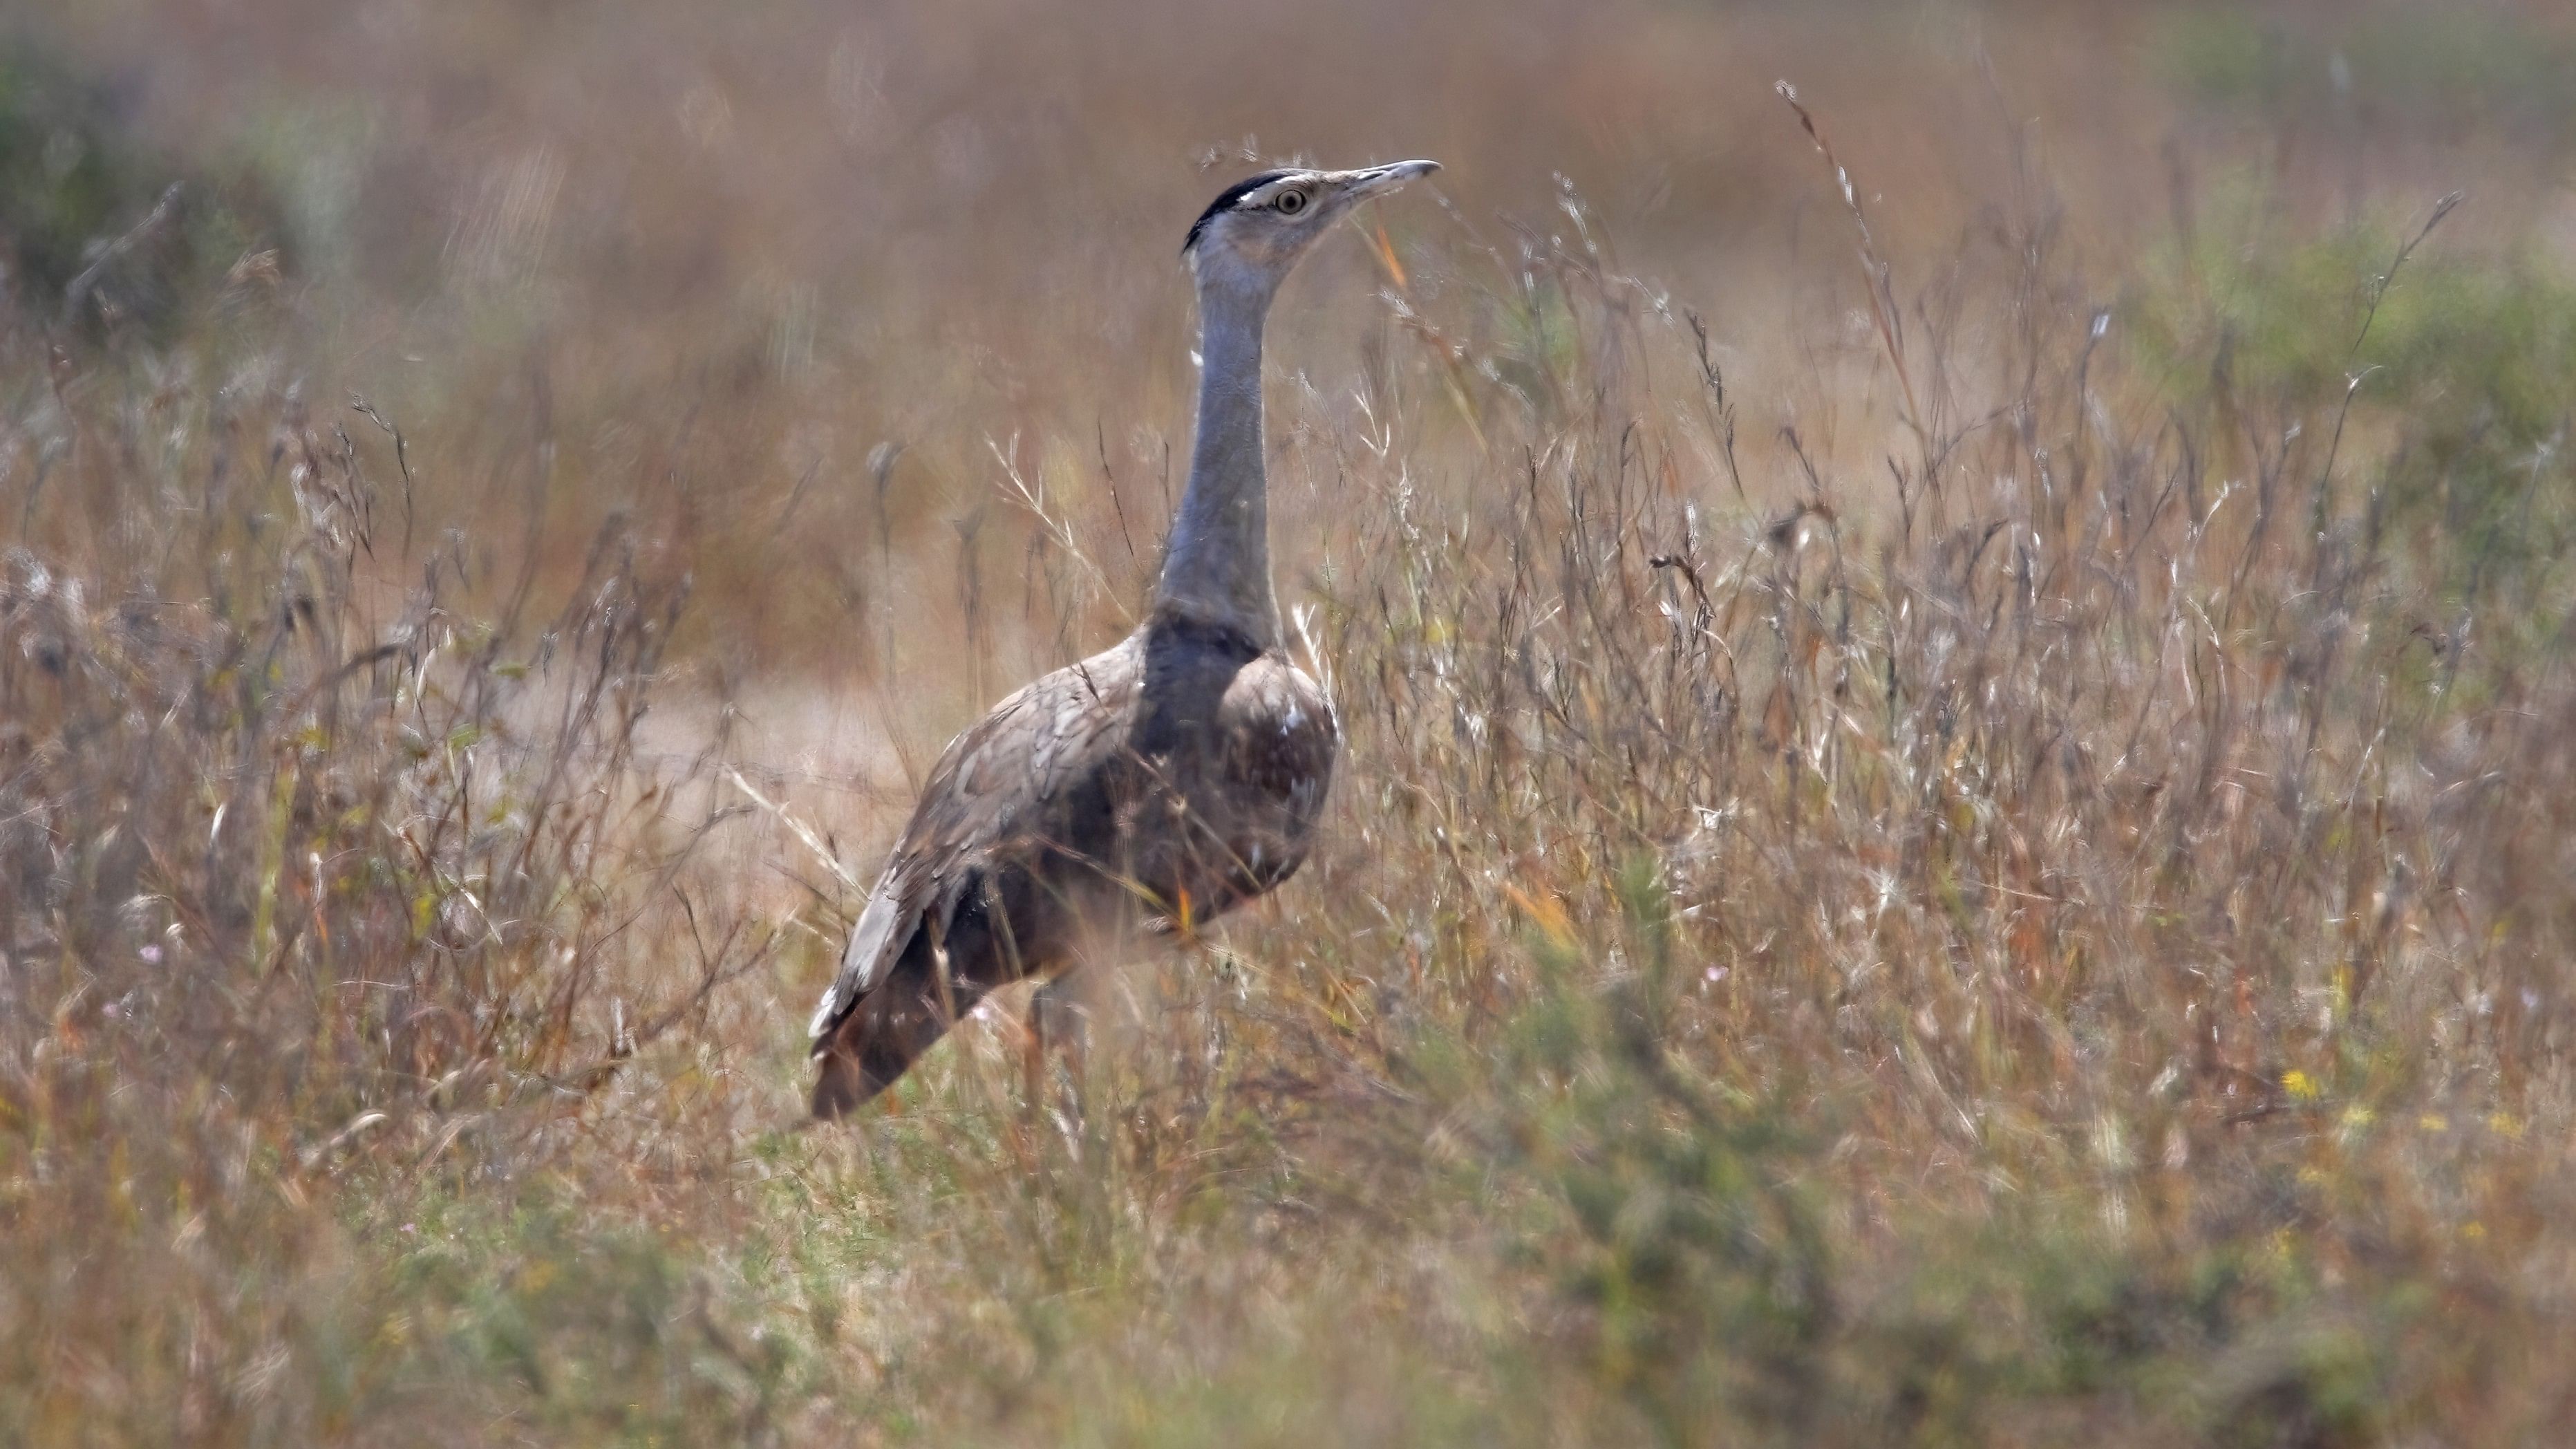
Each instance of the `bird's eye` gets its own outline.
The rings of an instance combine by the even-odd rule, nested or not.
[[[1303,211],[1308,203],[1308,196],[1302,191],[1293,189],[1282,192],[1272,204],[1280,214],[1293,216]]]

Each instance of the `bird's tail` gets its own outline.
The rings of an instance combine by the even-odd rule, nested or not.
[[[923,952],[909,952],[833,1026],[814,1048],[818,1074],[810,1102],[816,1119],[834,1120],[861,1108],[891,1085],[981,998],[982,988],[959,979],[941,982]]]
[[[841,1118],[868,1102],[882,1090],[886,1083],[870,1080],[856,1056],[840,1048],[836,1042],[825,1046],[817,1058],[818,1072],[811,1098],[811,1114],[818,1120],[829,1121]]]

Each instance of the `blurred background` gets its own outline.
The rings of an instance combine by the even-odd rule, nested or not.
[[[524,538],[577,555],[597,514],[628,511],[724,604],[696,615],[742,674],[883,667],[882,651],[955,649],[960,540],[999,508],[997,447],[1091,527],[1109,474],[1139,494],[1129,523],[1152,533],[1187,426],[1190,306],[1177,240],[1209,194],[1260,163],[1443,159],[1437,191],[1367,219],[1397,245],[1470,243],[1508,272],[1523,251],[1576,226],[1644,288],[1639,305],[1698,313],[1740,405],[1746,449],[1767,459],[1794,404],[1807,448],[1868,465],[1889,422],[1850,218],[1774,83],[1793,82],[1851,165],[1886,259],[1921,286],[2036,206],[2053,246],[2104,277],[2076,305],[2114,306],[2146,284],[2132,267],[2364,223],[2413,224],[2447,191],[2471,191],[2445,242],[2527,260],[2563,260],[2576,239],[2571,17],[2550,3],[2234,5],[1507,3],[833,4],[134,3],[24,8],[7,26],[5,128],[12,286],[46,294],[182,176],[184,217],[154,247],[186,249],[202,290],[173,297],[163,259],[140,253],[100,283],[115,326],[181,331],[233,312],[278,340],[262,359],[320,401],[359,395],[414,438],[440,441],[418,500],[438,521],[540,510]],[[1384,343],[1388,275],[1353,228],[1291,290],[1276,358],[1340,404],[1363,345]],[[547,478],[532,501],[524,441],[544,436]],[[1015,545],[998,526],[978,545],[1005,576]],[[1447,275],[1435,260],[1415,297],[1436,314]],[[1787,502],[1765,463],[1751,486]]]

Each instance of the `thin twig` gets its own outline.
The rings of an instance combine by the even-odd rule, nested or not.
[[[1786,79],[1775,83],[1775,91],[1793,111],[1834,175],[1840,194],[1858,226],[1858,251],[1869,286],[1870,305],[1874,321],[1900,385],[1906,405],[1906,422],[1928,450],[1929,440],[1906,364],[1892,291],[1892,270],[1878,251],[1854,183],[1810,113],[1799,101],[1794,87]]]
[[[67,330],[76,319],[89,293],[106,270],[165,222],[174,209],[183,189],[183,183],[173,182],[162,194],[150,211],[133,227],[110,243],[66,286],[57,326]]]
[[[2419,232],[2399,249],[2387,270],[2376,279],[2369,306],[2347,356],[2356,355],[2374,323],[2377,312],[2397,273],[2411,255],[2464,199],[2465,192],[2456,190],[2441,198]]]
[[[750,783],[737,768],[727,766],[725,773],[731,783],[755,805],[773,816],[811,851],[845,890],[854,892],[860,887],[857,879],[823,843],[813,830],[795,817],[782,805],[769,799]]]

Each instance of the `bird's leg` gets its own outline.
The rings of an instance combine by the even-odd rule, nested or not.
[[[1041,1011],[1039,998],[1044,989],[1042,985],[1039,991],[1032,993],[1025,1016],[1022,1044],[1022,1060],[1024,1083],[1024,1107],[1033,1118],[1036,1114],[1042,1101],[1045,1082],[1045,1022]]]
[[[1027,1040],[1024,1063],[1031,1106],[1042,1100],[1046,1077],[1046,1055],[1051,1042],[1064,1052],[1072,1078],[1079,1083],[1087,1054],[1089,1025],[1088,974],[1071,969],[1041,985],[1031,997],[1027,1015]]]

